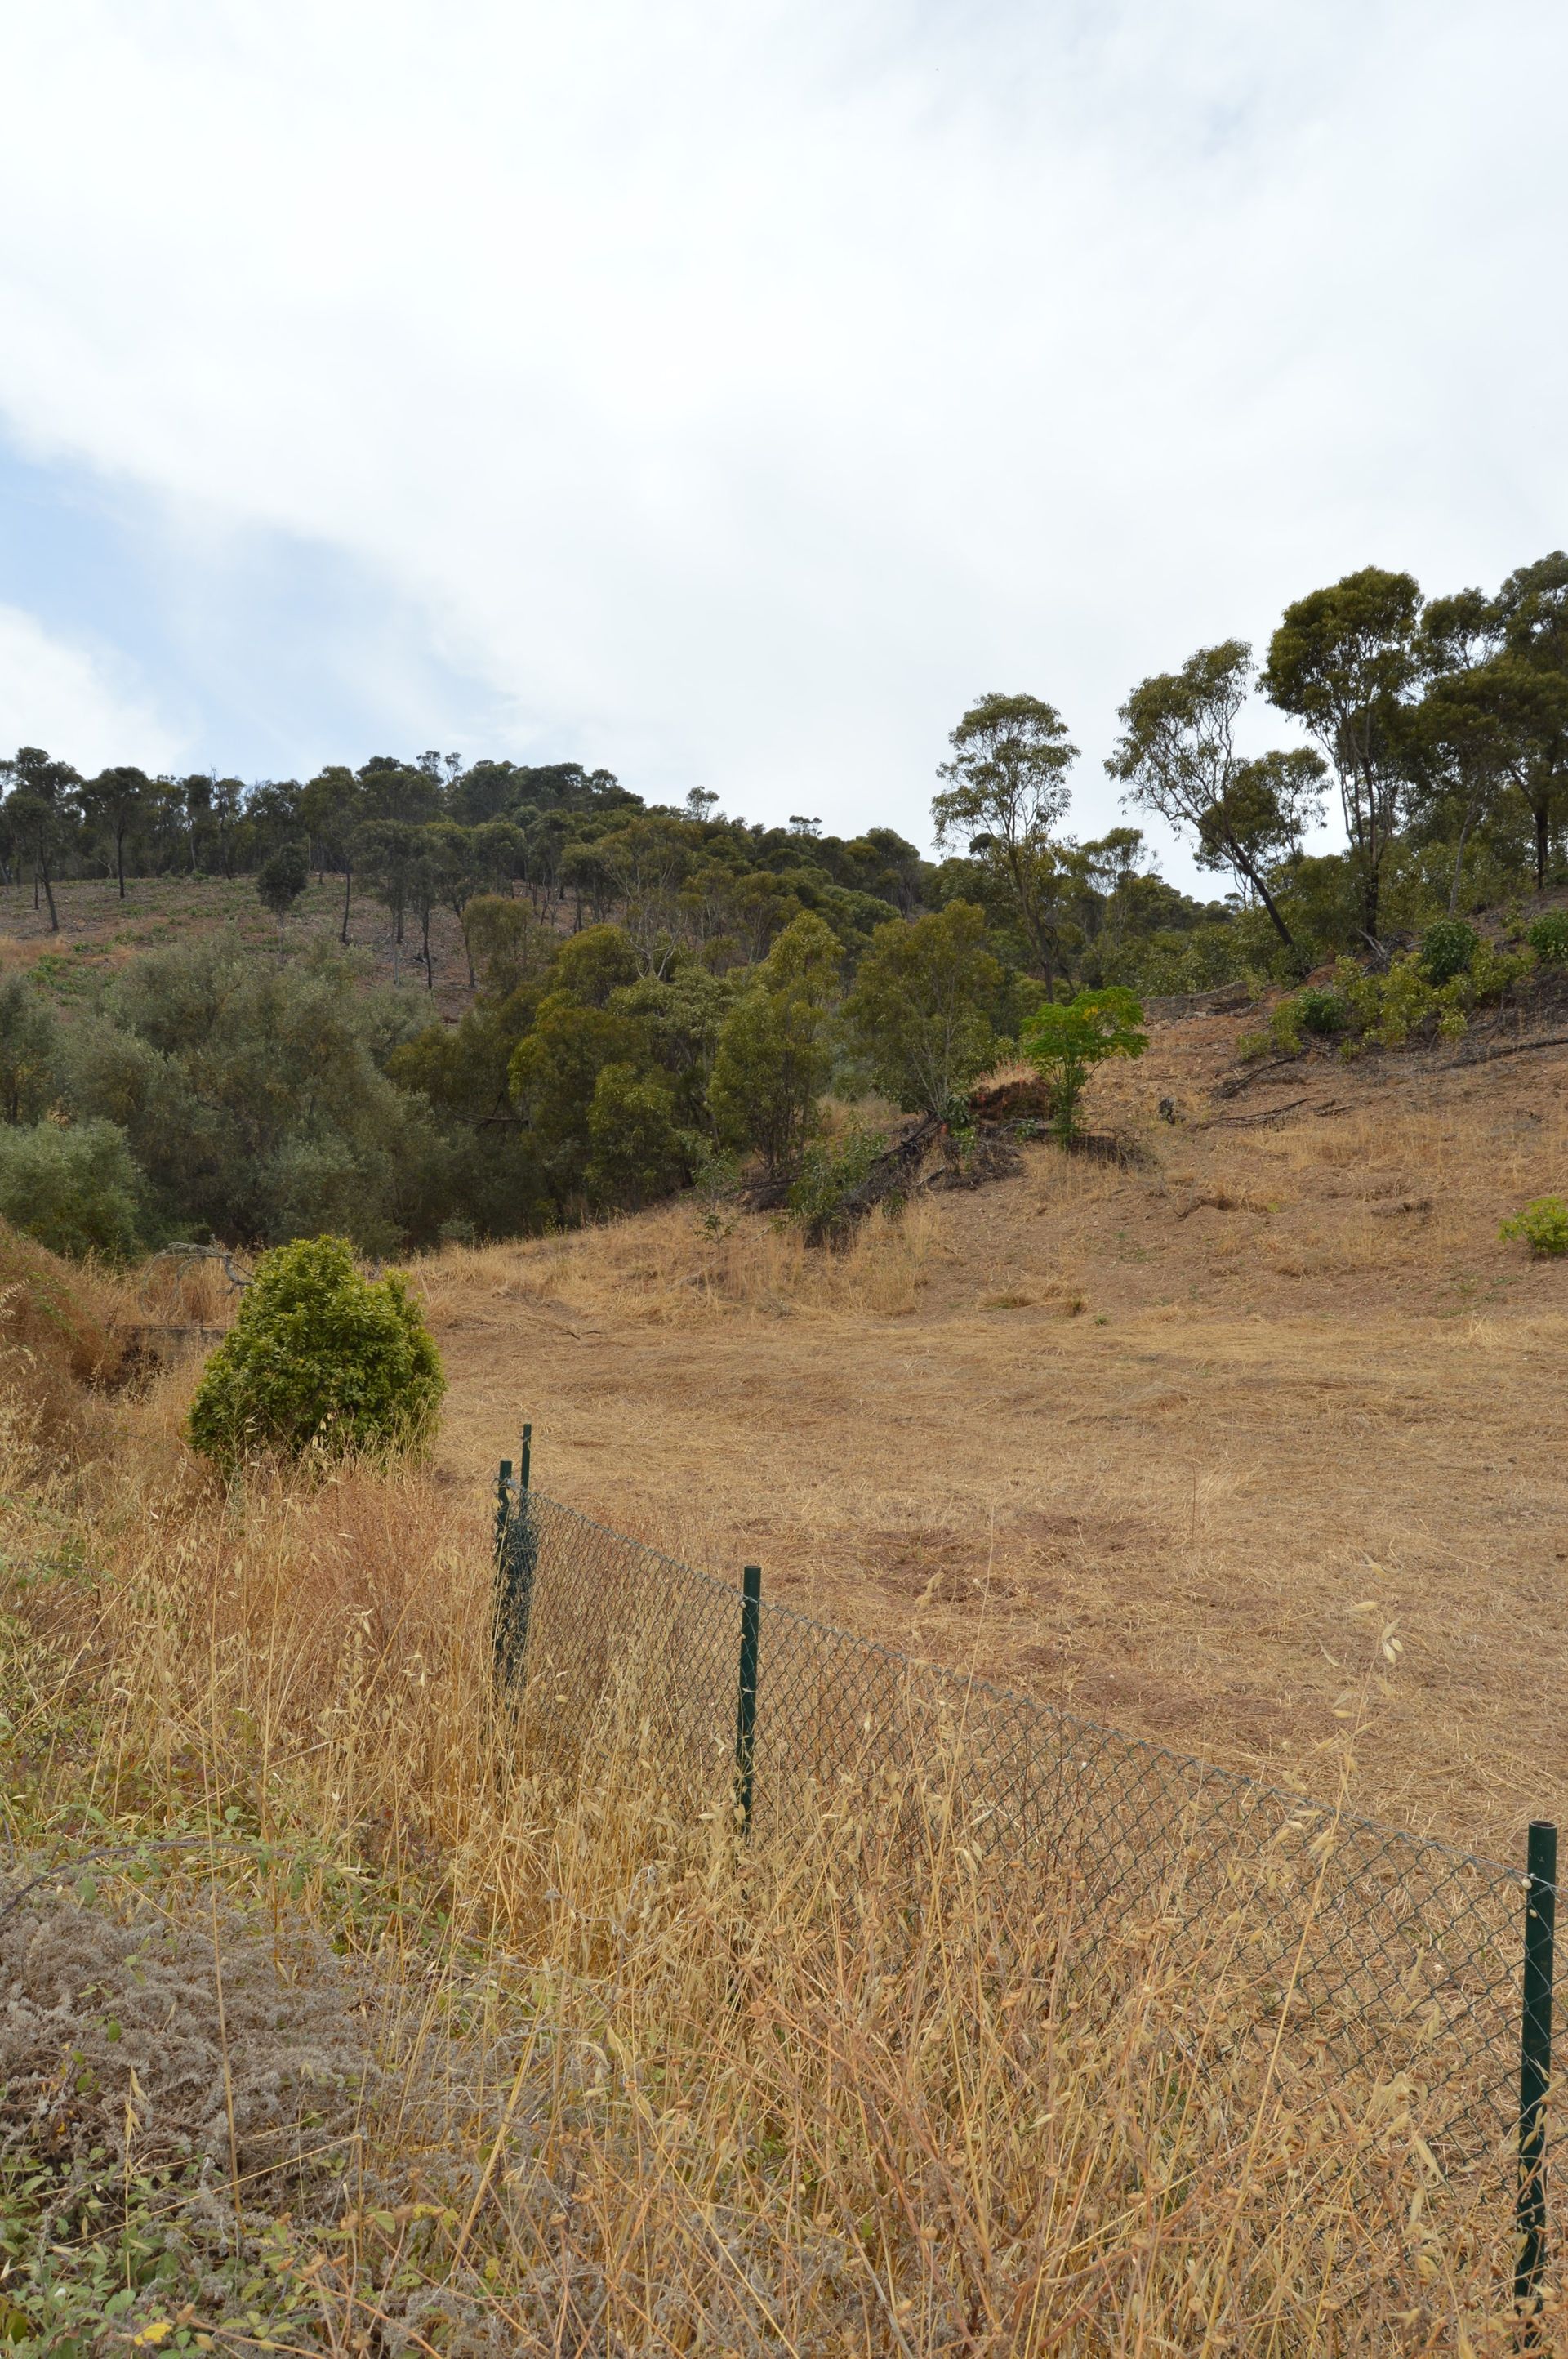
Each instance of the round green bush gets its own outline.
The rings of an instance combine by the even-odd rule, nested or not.
[[[233,1328],[209,1360],[191,1407],[186,1430],[193,1447],[225,1469],[265,1454],[297,1460],[310,1451],[332,1459],[360,1455],[380,1459],[421,1450],[432,1429],[446,1383],[435,1346],[403,1280],[393,1273],[373,1283],[359,1273],[347,1240],[326,1235],[284,1245],[262,1256]]]
[[[1333,1037],[1346,1029],[1351,1011],[1345,995],[1335,987],[1314,986],[1302,989],[1296,995],[1295,1005],[1301,1027],[1309,1033],[1320,1037]]]
[[[1555,910],[1544,914],[1532,922],[1527,931],[1526,939],[1542,963],[1554,964],[1568,963],[1568,910]]]
[[[1444,919],[1428,927],[1422,937],[1421,962],[1425,979],[1433,986],[1440,986],[1470,969],[1481,939],[1474,928],[1460,919]]]

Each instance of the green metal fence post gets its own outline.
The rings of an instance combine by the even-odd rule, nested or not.
[[[736,1734],[736,1807],[742,1836],[750,1834],[752,1812],[754,1748],[761,1612],[761,1568],[754,1565],[743,1569],[741,1634]]]
[[[505,1688],[509,1679],[508,1654],[507,1545],[511,1511],[511,1491],[514,1468],[512,1460],[501,1460],[497,1478],[493,1543],[494,1574],[492,1599],[492,1667],[496,1686]]]
[[[1539,2286],[1546,2257],[1546,2102],[1551,2067],[1555,1899],[1557,1870],[1557,1829],[1551,1822],[1531,1822],[1528,1838],[1519,2143],[1518,2250],[1515,2277],[1516,2305],[1530,2314],[1540,2307]]]
[[[509,1493],[513,1473],[513,1461],[503,1459],[500,1462],[496,1492],[496,1503],[494,1530],[494,1553],[499,1563],[509,1511]]]
[[[524,1426],[516,1486],[512,1485],[513,1462],[502,1461],[497,1488],[495,1594],[492,1639],[496,1682],[503,1690],[520,1685],[524,1671],[537,1551],[537,1532],[529,1495],[532,1424]]]

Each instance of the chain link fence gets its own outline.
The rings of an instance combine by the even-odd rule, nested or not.
[[[676,1810],[735,1808],[756,1840],[797,1840],[844,1797],[884,1798],[939,1776],[949,1840],[978,1860],[1016,1858],[1057,1873],[1087,1943],[1155,1916],[1172,1940],[1201,1949],[1217,1923],[1244,1925],[1259,2041],[1344,2088],[1347,2104],[1399,2077],[1434,2161],[1448,2179],[1518,2189],[1521,2291],[1531,2290],[1542,2261],[1555,1856],[1553,1831],[1534,1830],[1529,1866],[1517,1869],[1288,1793],[967,1676],[928,1665],[760,1598],[753,1577],[739,1591],[528,1489],[525,1457],[519,1484],[504,1464],[498,1497],[495,1648],[498,1686],[537,1742],[582,1751],[614,1713],[633,1723]]]

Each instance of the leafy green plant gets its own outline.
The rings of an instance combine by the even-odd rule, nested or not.
[[[1292,996],[1288,996],[1279,1002],[1270,1013],[1268,1019],[1268,1039],[1276,1049],[1284,1054],[1295,1054],[1302,1047],[1302,1024],[1299,1000]]]
[[[1302,1029],[1314,1037],[1330,1038],[1341,1034],[1348,1027],[1351,1018],[1350,1006],[1344,994],[1334,986],[1308,986],[1296,994],[1296,1006]]]
[[[1534,920],[1527,930],[1526,940],[1542,963],[1556,965],[1568,963],[1568,910],[1555,910],[1544,914]]]
[[[1498,1234],[1504,1240],[1527,1242],[1532,1253],[1541,1257],[1554,1257],[1568,1254],[1568,1202],[1552,1194],[1529,1202],[1517,1215],[1502,1223]]]
[[[1049,1003],[1036,1011],[1021,1031],[1020,1049],[1052,1087],[1056,1136],[1065,1147],[1076,1136],[1076,1103],[1094,1067],[1110,1057],[1141,1057],[1147,1046],[1142,1007],[1133,993],[1117,985],[1096,991],[1081,992],[1069,1003]]]
[[[689,1135],[693,1194],[697,1207],[697,1232],[709,1242],[719,1243],[733,1233],[738,1216],[741,1179],[740,1158],[733,1153],[719,1148],[713,1140],[698,1135]]]
[[[787,1203],[791,1216],[808,1230],[820,1230],[832,1223],[849,1195],[864,1182],[886,1143],[884,1134],[857,1124],[835,1137],[816,1139],[805,1148],[798,1173],[788,1193]]]
[[[309,866],[308,848],[301,843],[287,842],[279,846],[259,870],[256,882],[257,893],[265,907],[277,919],[281,946],[285,919],[303,894],[308,883]]]
[[[1427,983],[1439,987],[1470,970],[1482,940],[1474,928],[1462,919],[1443,919],[1429,926],[1422,935],[1421,965]]]
[[[755,980],[736,1001],[719,1035],[708,1097],[708,1108],[720,1144],[740,1153],[760,1147],[770,1174],[795,1167],[817,1124],[816,1103],[832,1071],[831,1013],[843,952],[828,927],[815,914],[803,913],[780,935],[766,959],[752,971]]]
[[[114,1262],[129,1259],[140,1243],[140,1181],[123,1132],[108,1121],[91,1121],[70,1125],[47,1120],[35,1126],[0,1128],[0,1216],[51,1250],[77,1260],[94,1254]]]
[[[634,1209],[674,1189],[682,1178],[684,1157],[676,1125],[673,1095],[661,1077],[642,1074],[630,1063],[615,1062],[600,1070],[587,1119],[591,1151],[585,1178],[593,1201],[604,1208]]]
[[[446,1385],[439,1359],[417,1307],[395,1273],[372,1282],[360,1274],[346,1239],[324,1235],[282,1246],[261,1256],[234,1327],[209,1360],[190,1408],[186,1430],[193,1447],[227,1471],[250,1457],[270,1455],[297,1460],[309,1451],[328,1458],[363,1455],[378,1458],[419,1451],[429,1436]]]
[[[986,919],[980,908],[958,899],[910,923],[897,919],[877,928],[842,1009],[845,1026],[878,1086],[904,1111],[941,1114],[984,1071],[998,1049],[992,1020],[1003,989],[1003,971],[986,948]]]

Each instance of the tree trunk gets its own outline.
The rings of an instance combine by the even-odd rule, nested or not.
[[[1378,924],[1380,880],[1378,869],[1368,860],[1363,882],[1363,929],[1367,938],[1374,942],[1378,941]]]
[[[1455,864],[1449,896],[1446,914],[1451,920],[1455,915],[1466,840],[1473,822],[1473,815],[1467,811],[1460,831],[1455,852]]]
[[[116,832],[116,870],[119,897],[123,900],[126,897],[126,892],[124,856],[124,830],[121,828]]]
[[[352,873],[351,864],[345,863],[345,889],[340,941],[346,947],[349,941],[349,923]]]
[[[422,912],[422,953],[427,971],[427,989],[433,992],[433,972],[430,950],[430,929],[431,909],[427,906]]]
[[[1549,806],[1543,802],[1534,808],[1536,859],[1536,885],[1538,892],[1544,890],[1549,856]]]
[[[52,890],[52,884],[47,862],[40,863],[43,886],[49,910],[50,931],[56,933],[59,930],[58,916]]]
[[[1258,894],[1268,915],[1283,945],[1290,950],[1294,948],[1293,940],[1267,886],[1259,874],[1248,867],[1243,873]]]

